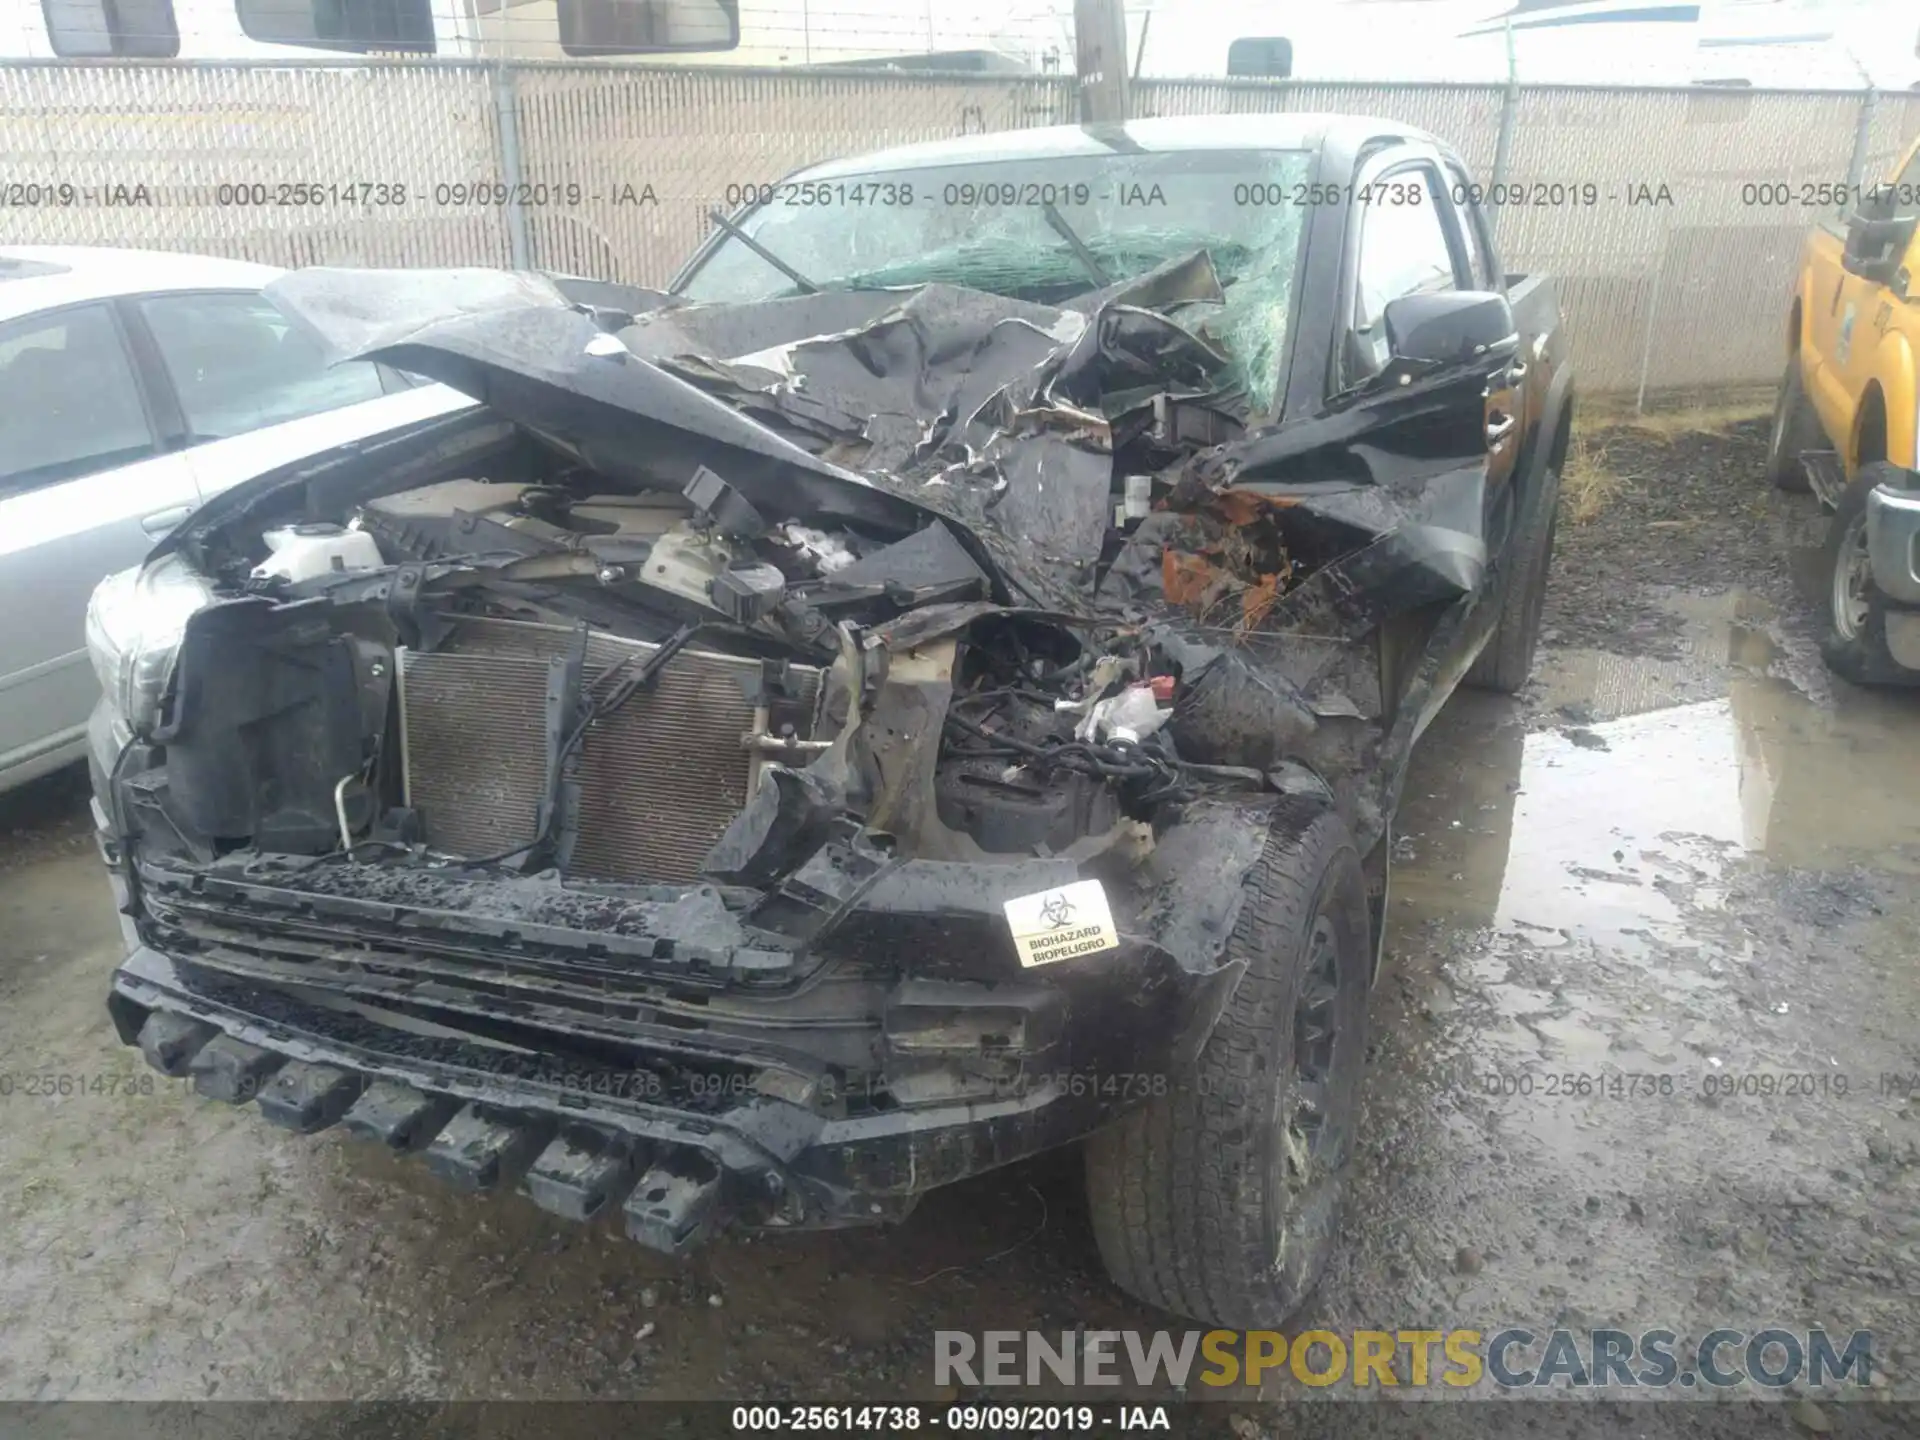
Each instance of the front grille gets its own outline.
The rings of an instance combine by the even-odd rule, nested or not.
[[[582,745],[575,774],[580,783],[579,830],[569,871],[582,877],[635,883],[692,881],[710,848],[745,802],[751,762],[740,738],[751,729],[760,662],[689,648],[674,658],[652,683],[591,730]],[[545,698],[549,661],[572,651],[578,633],[565,627],[492,620],[466,621],[434,652],[403,651],[400,666],[405,771],[409,804],[421,812],[430,843],[461,857],[495,853],[532,840],[546,787]],[[650,654],[656,646],[595,633],[587,644],[585,674],[588,683],[625,658]],[[810,714],[821,678],[818,668],[794,667],[793,678],[803,709]]]

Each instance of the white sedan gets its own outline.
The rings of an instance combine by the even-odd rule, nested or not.
[[[361,360],[330,366],[319,342],[286,319],[259,292],[282,272],[274,267],[208,257],[117,249],[0,246],[0,789],[7,789],[81,758],[98,685],[84,646],[84,616],[91,591],[107,575],[141,562],[152,545],[211,495],[276,466],[475,403],[460,393]]]

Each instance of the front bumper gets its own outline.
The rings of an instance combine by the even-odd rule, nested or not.
[[[201,1095],[235,1104],[254,1102],[268,1122],[309,1135],[335,1126],[402,1152],[423,1152],[429,1169],[458,1188],[480,1192],[516,1186],[550,1212],[579,1221],[619,1208],[631,1237],[668,1253],[683,1253],[729,1222],[769,1228],[825,1228],[903,1219],[925,1190],[1070,1140],[1098,1113],[1065,1077],[1045,1077],[998,1098],[852,1118],[826,1119],[801,1100],[745,1093],[722,1111],[699,1113],[656,1102],[639,1076],[546,1073],[478,1045],[442,1037],[430,1047],[396,1033],[390,1046],[342,1037],[324,1015],[284,996],[255,995],[253,1006],[209,1003],[204,978],[144,946],[117,971],[109,1007],[123,1042],[139,1045],[150,1064],[168,1075],[191,1077]]]
[[[149,865],[127,866],[109,842],[117,898],[137,921],[138,942],[115,975],[108,1005],[121,1040],[213,1100],[254,1105],[269,1122],[306,1134],[334,1127],[423,1157],[439,1177],[464,1190],[519,1189],[548,1211],[580,1221],[618,1209],[633,1239],[678,1254],[726,1226],[809,1230],[904,1219],[925,1191],[1080,1138],[1125,1109],[1177,1085],[1242,973],[1217,950],[1232,927],[1240,876],[1260,847],[1262,814],[1217,815],[1191,849],[1168,845],[1165,884],[1146,889],[1174,929],[1123,925],[1120,949],[997,978],[962,978],[953,966],[980,962],[982,926],[998,902],[955,900],[965,876],[876,888],[862,912],[868,997],[830,1017],[803,1008],[826,984],[810,979],[788,994],[732,1003],[740,990],[714,989],[710,1009],[732,1017],[705,1030],[652,1023],[603,968],[598,1001],[571,1009],[528,989],[491,1008],[447,989],[447,949],[410,924],[397,926],[442,979],[409,975],[401,992],[374,987],[405,963],[334,911],[337,958],[321,959],[293,923],[265,922],[244,946],[185,923]],[[873,963],[884,954],[913,956],[913,966]]]
[[[1869,554],[1875,586],[1892,601],[1905,605],[1920,605],[1920,554],[1916,554],[1920,536],[1920,490],[1897,490],[1881,485],[1869,492],[1866,507]]]

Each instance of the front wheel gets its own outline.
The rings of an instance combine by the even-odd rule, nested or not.
[[[1828,667],[1843,678],[1862,685],[1912,684],[1917,677],[1894,660],[1886,641],[1887,600],[1873,583],[1866,526],[1866,498],[1877,485],[1900,474],[1896,466],[1880,463],[1865,466],[1843,493],[1832,519],[1823,553],[1822,574],[1826,580],[1821,650]]]
[[[1171,1090],[1089,1138],[1086,1176],[1095,1233],[1105,1265],[1116,1283],[1139,1299],[1206,1324],[1245,1329],[1277,1326],[1296,1310],[1317,1280],[1334,1246],[1345,1171],[1352,1152],[1363,1061],[1371,952],[1366,888],[1358,854],[1342,820],[1328,809],[1303,803],[1283,811],[1245,883],[1244,902],[1225,956],[1247,967],[1196,1064]]]

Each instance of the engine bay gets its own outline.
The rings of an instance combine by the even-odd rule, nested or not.
[[[540,871],[626,885],[687,884],[720,871],[768,882],[779,866],[740,858],[739,826],[764,784],[772,804],[805,791],[810,812],[847,811],[904,855],[961,858],[1094,854],[1170,800],[1218,788],[1266,786],[1262,769],[1184,760],[1167,730],[1178,698],[1178,667],[1135,627],[998,605],[992,574],[940,519],[900,539],[770,518],[704,466],[680,492],[609,493],[584,469],[525,479],[438,478],[355,504],[344,519],[251,526],[252,542],[208,551],[218,603],[195,617],[180,651],[170,712],[153,738],[165,746],[167,782],[151,798],[179,847],[205,859],[238,849]],[[525,457],[509,448],[489,470],[510,473]]]

